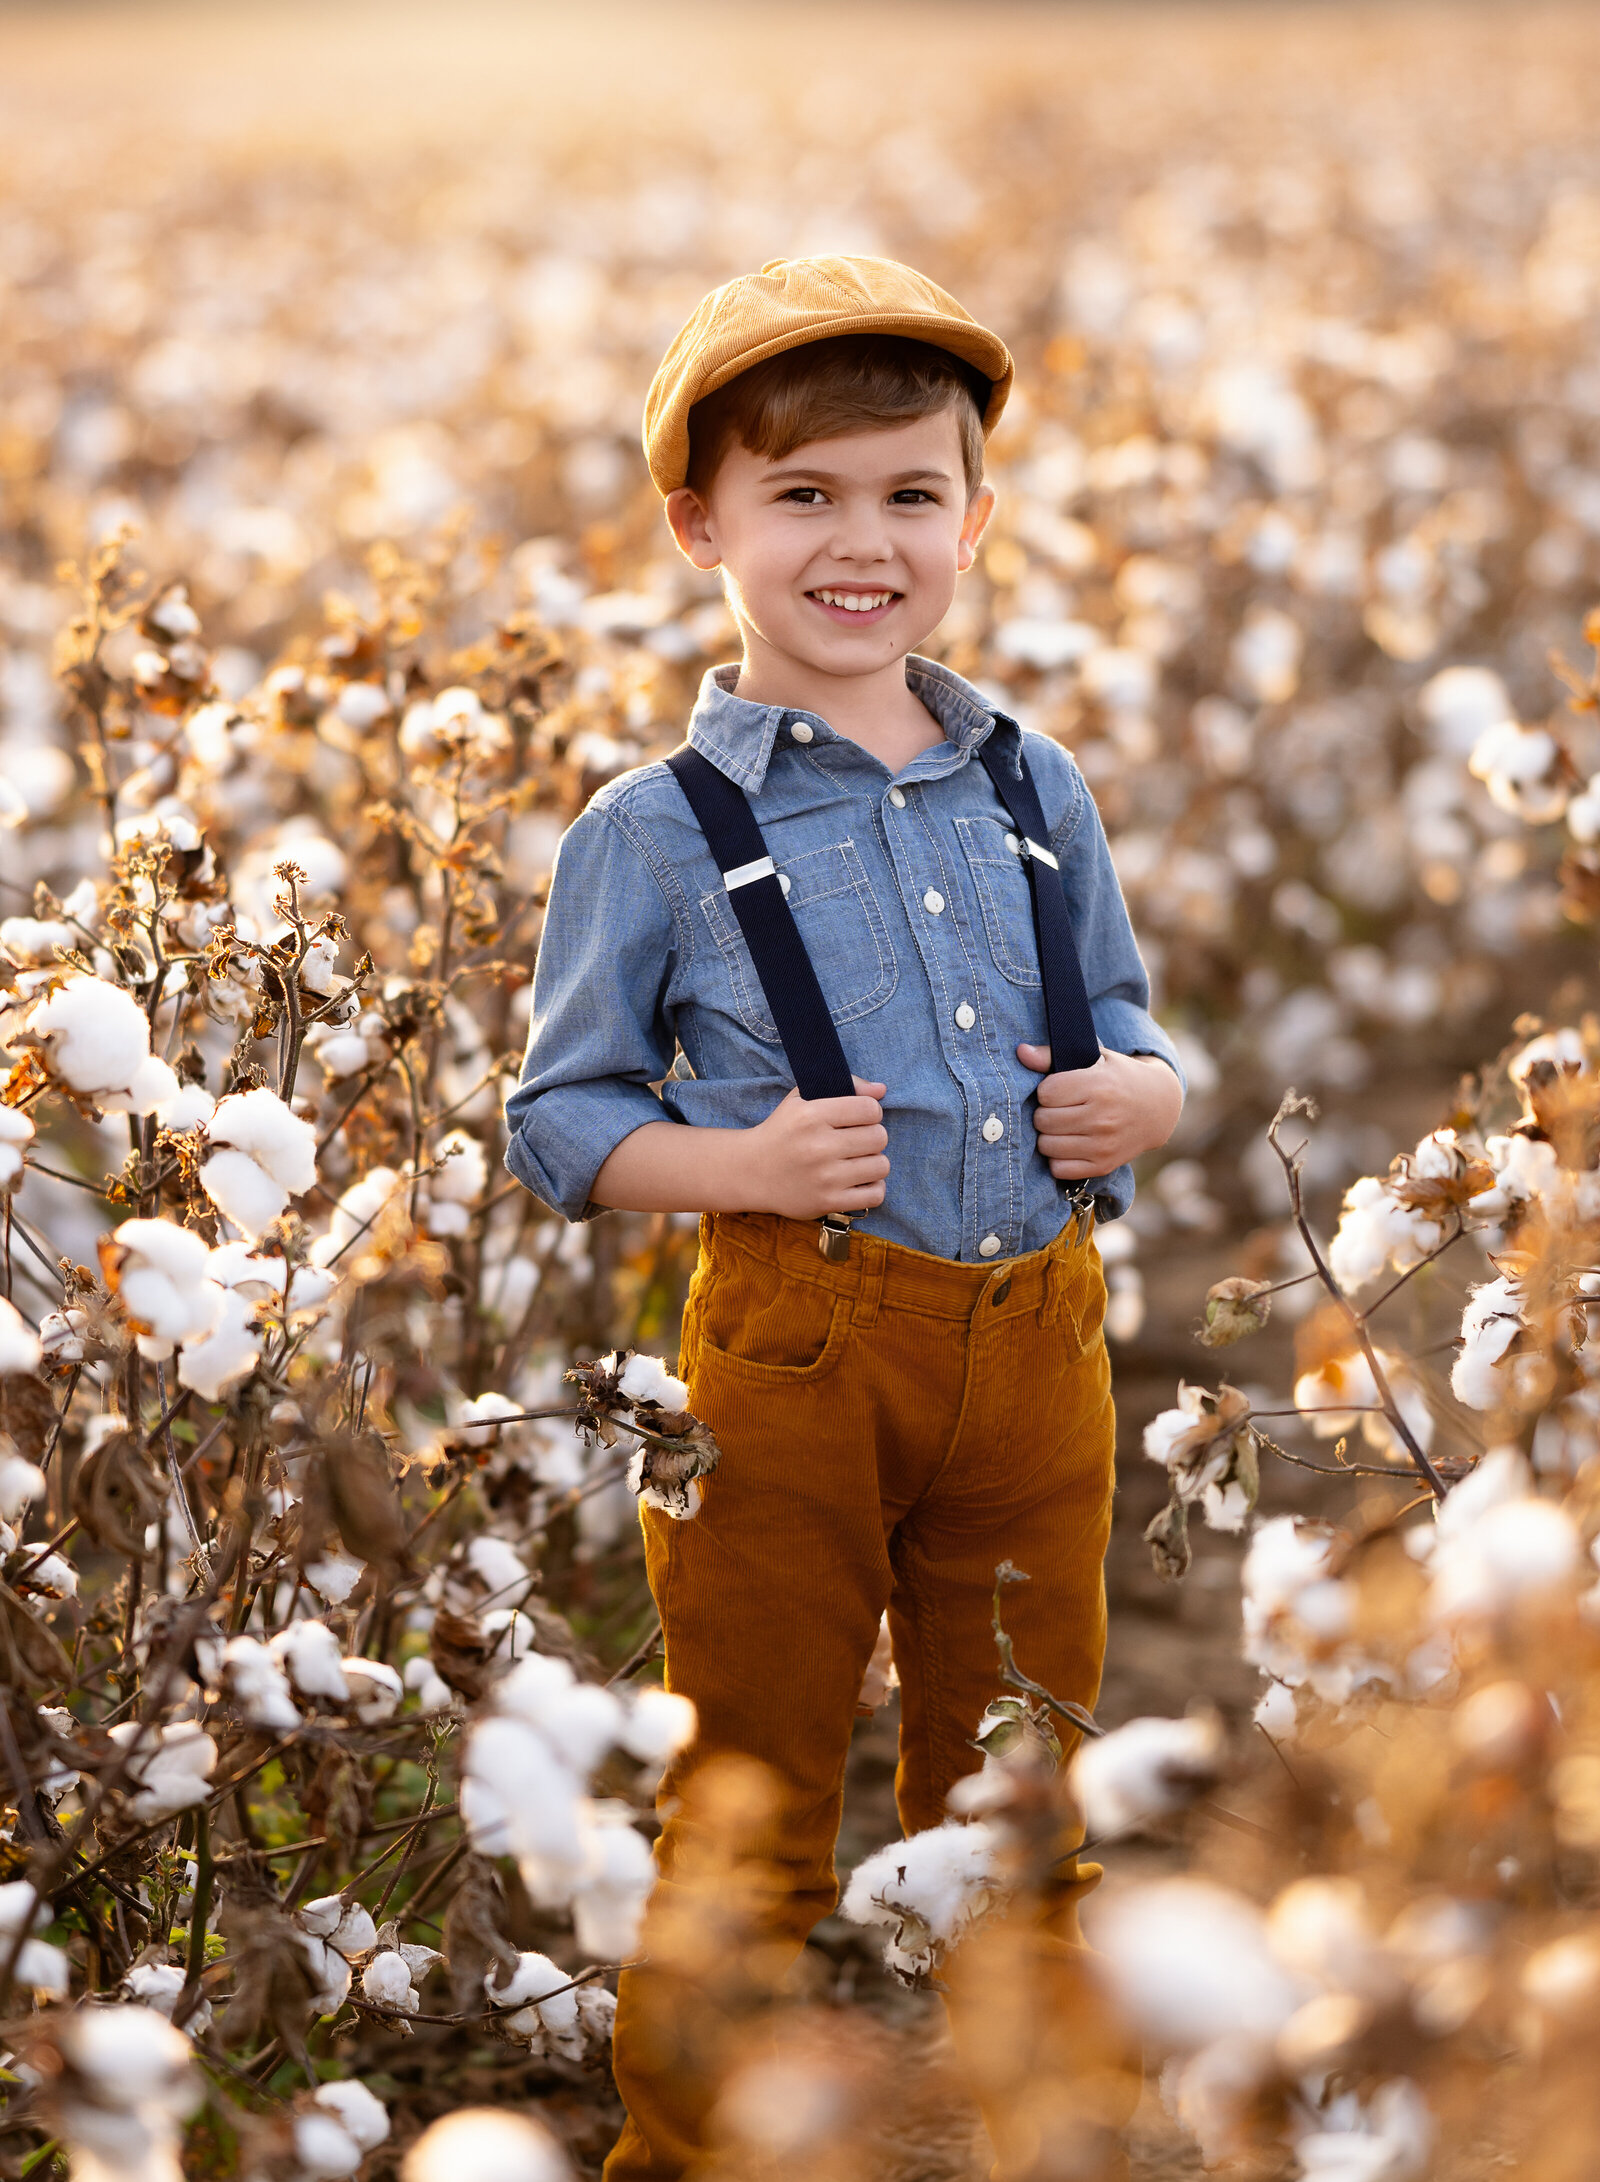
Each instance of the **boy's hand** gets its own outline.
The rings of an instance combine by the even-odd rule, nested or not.
[[[858,1213],[881,1204],[890,1167],[881,1103],[887,1085],[854,1078],[856,1097],[806,1101],[793,1089],[763,1122],[743,1133],[742,1153],[750,1180],[745,1209],[771,1212],[798,1219],[818,1218],[830,1212]]]
[[[1156,1056],[1129,1056],[1103,1049],[1099,1062],[1087,1069],[1050,1074],[1050,1048],[1023,1042],[1015,1049],[1022,1063],[1045,1077],[1037,1090],[1034,1120],[1040,1151],[1057,1180],[1099,1177],[1167,1140],[1181,1115],[1184,1093],[1175,1072]]]

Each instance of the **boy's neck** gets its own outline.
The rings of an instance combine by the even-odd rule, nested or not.
[[[917,756],[945,739],[942,727],[907,684],[904,654],[871,674],[831,676],[785,655],[767,653],[762,646],[747,644],[734,694],[754,703],[810,712],[878,759],[894,775]]]

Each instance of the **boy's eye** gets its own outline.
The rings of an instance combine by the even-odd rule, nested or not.
[[[925,502],[932,504],[936,496],[922,488],[904,488],[891,495],[891,503],[896,504],[915,504]]]
[[[819,487],[794,487],[787,490],[780,496],[782,500],[806,506],[820,505],[824,497]]]

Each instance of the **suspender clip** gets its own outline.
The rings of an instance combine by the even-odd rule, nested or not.
[[[820,1253],[827,1262],[837,1264],[849,1262],[851,1240],[850,1216],[841,1214],[827,1214],[820,1219],[818,1245]]]

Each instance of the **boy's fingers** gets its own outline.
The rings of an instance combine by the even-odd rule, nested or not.
[[[1093,1069],[1055,1073],[1046,1077],[1040,1084],[1035,1095],[1036,1108],[1057,1111],[1073,1108],[1086,1108],[1099,1102],[1102,1095],[1102,1083]]]
[[[859,1095],[854,1097],[815,1100],[807,1103],[807,1111],[825,1126],[835,1130],[874,1125],[881,1122],[882,1111],[880,1102],[873,1096]]]
[[[1047,1046],[1024,1042],[1018,1044],[1016,1050],[1018,1057],[1024,1065],[1038,1073],[1048,1074],[1051,1064],[1051,1049]]]
[[[880,1101],[886,1093],[887,1087],[884,1083],[864,1080],[853,1075],[852,1079],[857,1093]]]

